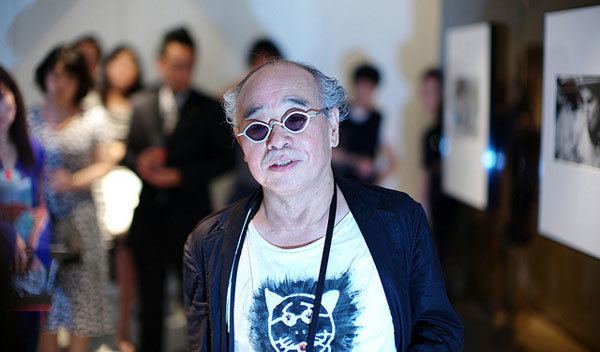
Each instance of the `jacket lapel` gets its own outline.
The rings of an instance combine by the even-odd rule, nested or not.
[[[407,258],[403,258],[400,251],[394,250],[397,243],[396,239],[400,230],[398,215],[382,206],[381,191],[361,185],[355,182],[339,178],[336,180],[344,196],[362,234],[375,264],[382,284],[391,313],[395,331],[396,346],[401,346],[401,336],[406,336],[407,331],[402,331],[402,327],[407,325],[401,323],[402,317],[409,312],[404,312],[403,303],[409,302],[408,290],[401,289],[407,286],[407,270],[410,266]]]
[[[232,269],[237,266],[242,248],[244,239],[241,235],[248,211],[252,206],[256,210],[249,216],[248,222],[252,218],[258,209],[262,196],[262,189],[257,189],[252,196],[240,201],[232,207],[231,212],[232,216],[225,220],[223,226],[223,242],[219,254],[219,260],[221,264],[220,281],[218,297],[220,297],[219,307],[221,311],[218,315],[222,320],[220,323],[222,333],[220,337],[220,345],[226,350],[230,342],[227,322],[228,318],[227,303],[229,290],[230,274],[231,276],[232,288],[235,287],[236,275],[236,271],[232,273]],[[230,308],[233,309],[234,301]]]

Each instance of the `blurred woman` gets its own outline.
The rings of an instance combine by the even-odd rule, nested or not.
[[[123,140],[127,137],[131,112],[131,106],[130,101],[131,95],[140,90],[142,86],[141,70],[138,57],[132,48],[123,45],[116,48],[104,59],[102,67],[102,79],[101,96],[104,105],[110,113],[111,123],[118,134],[117,138]]]
[[[14,79],[0,66],[0,230],[5,240],[9,241],[13,247],[12,274],[9,305],[11,311],[13,335],[2,341],[6,350],[35,351],[39,327],[39,311],[49,309],[49,276],[51,261],[49,253],[50,232],[48,226],[48,218],[41,191],[41,180],[43,165],[43,155],[40,146],[30,140],[27,130],[26,115],[22,98]]]
[[[136,276],[133,258],[124,238],[130,225],[134,210],[138,202],[141,182],[132,171],[124,167],[117,167],[102,179],[95,194],[100,216],[101,223],[105,231],[115,239],[115,254],[117,283],[119,288],[119,297],[116,340],[119,350],[123,352],[130,352],[135,350],[131,341],[129,328],[131,312],[136,293]],[[102,67],[102,82],[101,95],[104,105],[109,112],[111,127],[115,135],[120,141],[124,141],[128,134],[131,111],[130,96],[142,88],[141,71],[138,58],[133,49],[127,46],[118,46],[104,59]]]
[[[38,67],[35,74],[36,83],[45,95],[45,100],[41,107],[32,110],[28,117],[34,135],[41,142],[46,154],[45,190],[47,206],[54,224],[53,236],[70,241],[69,250],[76,249],[76,259],[61,264],[50,311],[47,316],[40,341],[40,351],[58,351],[57,330],[64,327],[70,334],[70,351],[85,351],[89,343],[89,337],[110,334],[112,329],[109,300],[107,295],[108,281],[108,267],[107,256],[97,221],[96,210],[90,190],[92,183],[113,168],[119,155],[119,148],[113,143],[104,108],[91,108],[82,113],[81,102],[89,90],[91,82],[84,58],[76,49],[66,46],[60,46],[50,51]]]

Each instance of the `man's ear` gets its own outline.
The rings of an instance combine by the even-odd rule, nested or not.
[[[238,127],[233,127],[232,130],[236,143],[239,145],[241,150],[244,157],[244,161],[246,161],[247,162],[245,153],[243,148],[241,139],[245,137],[241,136],[237,136],[239,129]]]
[[[330,146],[333,148],[338,146],[339,142],[339,108],[332,108],[328,110],[328,115],[327,119],[329,126],[329,132]]]
[[[244,153],[243,148],[242,150],[243,158],[244,162],[248,163],[247,157],[245,151]]]
[[[239,128],[237,127],[233,127],[232,132],[233,130],[234,137],[236,141],[240,147],[241,150],[243,155],[243,159],[247,164],[246,154],[242,145],[242,139],[246,137],[241,136],[237,136],[237,135],[239,132]]]

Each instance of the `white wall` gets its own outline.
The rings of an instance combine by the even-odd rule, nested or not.
[[[201,57],[195,76],[196,85],[215,95],[240,77],[244,72],[245,54],[252,40],[258,36],[267,35],[279,44],[287,58],[308,62],[346,83],[352,66],[364,59],[370,60],[382,70],[383,80],[378,99],[386,120],[384,137],[394,147],[401,160],[413,160],[419,151],[418,145],[407,145],[402,136],[419,134],[424,124],[406,124],[406,115],[409,111],[409,100],[415,97],[414,92],[418,71],[438,59],[439,0],[305,0],[285,1],[259,0],[180,0],[176,1],[116,0],[3,0],[0,4],[0,63],[8,67],[19,81],[27,102],[32,104],[42,99],[32,81],[33,69],[52,46],[61,41],[69,41],[84,33],[96,33],[106,50],[121,42],[132,44],[142,56],[146,83],[152,83],[156,78],[154,71],[154,57],[162,34],[166,29],[181,24],[188,26],[194,33],[200,47]],[[403,167],[387,184],[393,187],[401,188],[417,195],[418,189],[413,162],[409,162],[410,170]],[[405,131],[407,125],[416,130]]]

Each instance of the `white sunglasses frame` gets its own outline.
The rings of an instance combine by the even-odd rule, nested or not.
[[[255,143],[262,143],[268,139],[273,129],[273,126],[277,124],[282,126],[286,131],[294,134],[298,134],[302,132],[306,129],[309,124],[310,120],[326,110],[326,107],[321,109],[310,109],[306,110],[296,109],[290,110],[283,115],[279,121],[275,120],[271,120],[267,123],[262,121],[254,121],[247,125],[241,133],[234,134],[238,137],[244,136],[248,141]],[[285,121],[291,116],[297,113],[304,115],[308,117],[307,121],[304,125],[300,130],[296,131],[291,130],[285,126]],[[268,131],[264,138],[258,141],[251,138],[245,132],[252,126],[257,124],[268,127]]]

